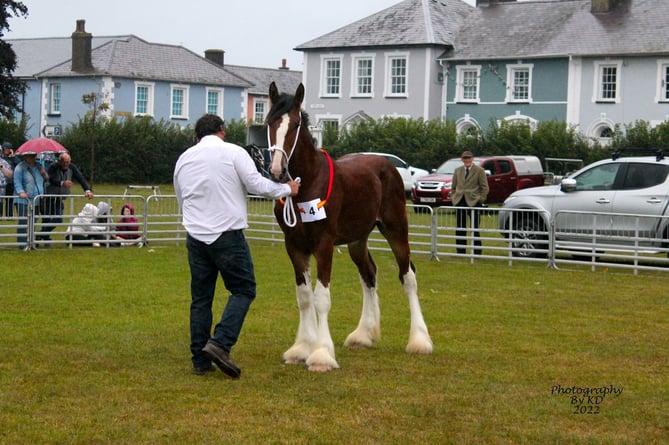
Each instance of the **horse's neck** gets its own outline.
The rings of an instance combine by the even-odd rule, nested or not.
[[[301,140],[292,157],[290,168],[291,177],[300,177],[303,185],[308,185],[322,176],[322,171],[324,158],[319,150],[316,149],[310,139],[305,138]]]

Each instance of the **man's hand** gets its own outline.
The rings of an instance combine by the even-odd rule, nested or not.
[[[297,194],[299,191],[300,183],[295,181],[288,181],[287,183],[290,187],[291,188],[291,192],[290,195],[293,196],[297,195]]]

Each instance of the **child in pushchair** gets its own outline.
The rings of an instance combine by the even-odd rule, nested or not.
[[[95,247],[100,247],[104,241],[109,240],[109,235],[111,219],[110,213],[112,208],[108,203],[101,201],[97,206],[87,203],[79,214],[73,220],[71,224],[66,231],[66,239],[76,242],[72,245],[89,245]]]

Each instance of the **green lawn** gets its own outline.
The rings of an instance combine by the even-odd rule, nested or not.
[[[188,324],[189,278],[184,247],[156,247],[148,249],[61,249],[2,252],[3,270],[0,300],[0,444],[104,444],[245,443],[348,444],[411,443],[642,444],[666,442],[669,432],[669,302],[667,273],[591,272],[584,268],[550,270],[539,264],[507,265],[485,260],[472,265],[464,259],[430,262],[422,256],[415,257],[423,311],[435,345],[432,356],[409,356],[404,353],[409,327],[407,301],[396,278],[397,270],[387,253],[377,253],[382,319],[382,339],[373,350],[347,350],[340,344],[355,327],[361,312],[359,281],[346,253],[336,255],[333,278],[330,325],[341,370],[315,375],[301,366],[284,366],[280,356],[293,342],[298,320],[292,271],[282,245],[252,244],[259,284],[258,293],[233,356],[244,372],[240,381],[227,380],[220,372],[202,377],[190,375]],[[586,387],[623,391],[613,396],[583,398]],[[224,298],[218,299],[215,310],[221,312]]]

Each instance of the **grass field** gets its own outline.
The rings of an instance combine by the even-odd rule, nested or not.
[[[309,373],[304,367],[283,365],[281,355],[293,342],[298,319],[292,272],[283,247],[252,242],[259,292],[232,356],[242,369],[241,380],[228,380],[220,372],[202,377],[191,375],[188,331],[189,277],[184,247],[157,247],[149,249],[55,249],[29,252],[3,251],[0,293],[0,444],[210,444],[281,443],[300,444],[513,443],[536,444],[633,444],[666,443],[669,433],[669,275],[662,273],[591,272],[581,268],[550,270],[535,264],[507,266],[498,262],[455,260],[433,262],[416,257],[422,308],[436,348],[432,356],[409,356],[404,353],[409,327],[409,311],[390,255],[377,252],[383,337],[373,350],[348,350],[341,346],[347,334],[355,328],[361,311],[359,280],[346,254],[337,254],[334,269],[330,323],[341,369],[325,374]],[[226,293],[221,284],[215,311],[220,314]]]

